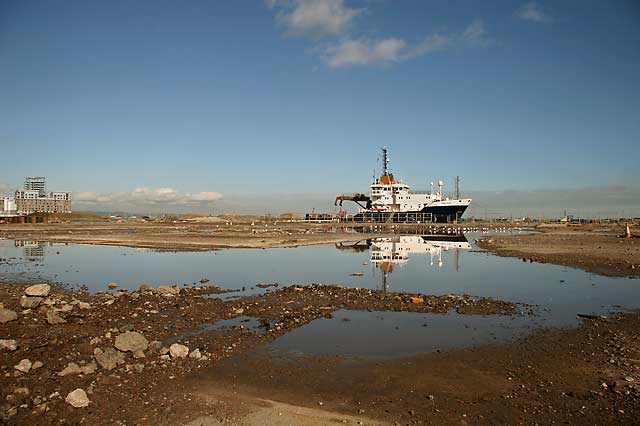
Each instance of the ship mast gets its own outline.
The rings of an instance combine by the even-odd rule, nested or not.
[[[382,164],[383,170],[383,176],[387,176],[388,174],[388,165],[389,161],[388,157],[387,150],[386,146],[382,148],[382,158],[383,166]]]

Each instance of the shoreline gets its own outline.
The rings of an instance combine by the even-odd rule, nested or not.
[[[7,424],[36,425],[44,421],[112,424],[117,418],[129,424],[207,425],[225,419],[230,424],[279,426],[309,421],[390,425],[397,421],[414,424],[452,424],[463,420],[481,424],[536,422],[542,418],[557,421],[588,419],[594,424],[633,424],[640,401],[640,369],[640,313],[625,313],[612,318],[596,317],[583,320],[581,327],[562,329],[540,329],[505,343],[472,345],[468,347],[395,358],[373,358],[265,353],[263,345],[337,309],[439,313],[445,315],[453,309],[464,315],[520,315],[513,303],[467,296],[435,296],[374,291],[327,285],[293,286],[235,300],[204,298],[200,296],[230,292],[213,287],[146,287],[133,291],[112,291],[96,295],[54,288],[34,309],[20,307],[26,286],[4,283],[0,287],[1,305],[17,313],[17,319],[1,324],[4,339],[15,339],[17,350],[4,349],[0,367],[5,375],[1,412]],[[149,343],[142,354],[132,355],[117,345],[121,335],[141,333]],[[257,329],[234,326],[222,329],[207,328],[210,323],[246,316],[258,318],[265,328]],[[87,408],[73,408],[64,401],[68,392],[79,387],[86,391],[91,403]],[[174,356],[168,345],[176,341],[188,346],[189,356]],[[44,364],[40,368],[24,372],[17,369],[23,359]],[[115,357],[111,367],[105,362],[104,354]],[[422,297],[425,303],[415,304],[410,297]],[[208,331],[193,334],[202,325]],[[29,389],[25,398],[20,388]]]
[[[619,237],[624,231],[622,226],[613,226],[607,227],[592,225],[577,226],[555,225],[545,225],[534,228],[536,232],[524,235],[515,235],[484,237],[476,241],[479,247],[493,254],[504,257],[519,257],[524,261],[554,264],[577,268],[593,273],[606,276],[640,278],[640,239],[636,238],[627,239]]]

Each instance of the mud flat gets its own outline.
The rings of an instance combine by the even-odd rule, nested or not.
[[[228,300],[224,298],[230,292],[214,287],[185,288],[162,286],[156,288],[143,285],[135,291],[125,291],[113,284],[110,292],[92,295],[39,285],[30,286],[2,283],[0,287],[0,353],[0,368],[2,376],[0,415],[5,424],[183,424],[196,416],[213,415],[217,419],[247,415],[246,411],[238,412],[237,395],[211,402],[198,396],[199,385],[195,379],[207,370],[216,369],[225,358],[250,351],[316,319],[328,316],[339,309],[442,313],[454,310],[461,314],[520,315],[515,304],[492,299],[450,295],[390,294],[379,291],[324,285],[295,286],[273,290],[261,295]],[[246,328],[241,319],[252,317],[260,325]]]
[[[8,239],[87,244],[113,245],[142,248],[152,248],[174,250],[207,250],[225,248],[273,248],[344,242],[381,235],[380,233],[370,234],[361,225],[357,227],[298,222],[283,223],[274,221],[260,222],[223,222],[210,223],[204,222],[182,223],[160,222],[142,223],[136,222],[112,223],[27,224],[0,225],[0,236]],[[363,231],[356,234],[356,229]]]
[[[493,299],[454,295],[405,294],[318,284],[272,289],[265,294],[228,299],[235,293],[212,286],[189,287],[145,286],[131,292],[113,285],[110,291],[92,295],[62,289],[2,283],[0,290],[0,371],[2,375],[0,414],[5,424],[22,425],[61,424],[220,425],[353,424],[376,425],[409,424],[543,424],[568,422],[572,424],[635,424],[640,406],[640,316],[631,313],[614,319],[588,317],[580,329],[544,332],[509,344],[498,344],[402,358],[376,360],[333,356],[274,356],[263,346],[292,330],[342,309],[446,314],[518,316],[527,315],[531,308]],[[245,326],[244,318],[253,318],[257,326]]]
[[[537,226],[535,233],[525,235],[489,237],[478,240],[478,245],[500,256],[521,257],[523,261],[550,263],[576,267],[595,273],[609,276],[626,277],[640,277],[640,239],[636,238],[627,239],[619,237],[624,233],[624,229],[619,225],[605,226],[586,225],[582,226],[550,225]]]
[[[221,219],[204,217],[186,221],[154,221],[146,222],[138,220],[115,222],[83,222],[36,224],[0,224],[0,237],[10,239],[70,243],[113,245],[143,248],[152,248],[172,250],[207,250],[225,248],[266,248],[291,247],[320,244],[347,242],[391,235],[399,231],[408,231],[414,233],[418,231],[428,232],[430,225],[404,224],[322,223],[254,218]],[[447,229],[458,228],[453,225],[434,225],[432,229]]]

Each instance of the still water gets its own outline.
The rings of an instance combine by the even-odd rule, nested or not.
[[[278,249],[233,249],[204,252],[170,252],[112,246],[51,244],[39,242],[0,240],[0,281],[47,281],[63,283],[72,287],[86,286],[91,292],[106,290],[108,282],[116,281],[121,287],[135,289],[142,283],[153,285],[168,284],[191,285],[203,278],[210,278],[210,283],[226,289],[245,289],[244,294],[264,292],[254,285],[261,283],[297,284],[314,283],[329,283],[399,292],[418,292],[428,294],[471,294],[536,305],[538,315],[534,317],[463,316],[452,313],[447,315],[404,313],[339,311],[330,319],[319,319],[286,335],[271,345],[273,349],[314,354],[333,353],[361,356],[394,356],[505,340],[540,327],[574,326],[578,324],[577,313],[607,314],[619,310],[640,308],[640,282],[631,279],[602,277],[568,267],[524,262],[516,258],[501,258],[478,250],[473,243],[481,234],[471,233],[459,238],[411,235],[349,243]]]

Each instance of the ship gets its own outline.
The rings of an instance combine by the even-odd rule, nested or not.
[[[378,177],[374,176],[370,189],[370,194],[338,195],[335,200],[335,205],[342,207],[343,201],[352,201],[360,206],[359,212],[349,219],[356,221],[367,222],[393,222],[446,223],[459,221],[473,199],[467,198],[461,198],[459,188],[459,178],[456,176],[456,198],[448,198],[443,193],[443,180],[438,181],[438,189],[434,191],[434,185],[431,181],[431,190],[427,192],[411,192],[409,185],[401,180],[396,180],[394,176],[389,170],[389,161],[387,147],[382,147],[382,174]],[[340,217],[346,217],[345,213],[341,208]]]

